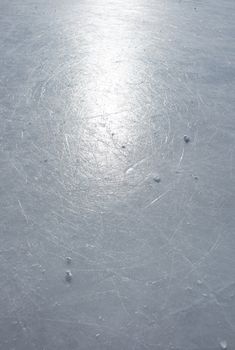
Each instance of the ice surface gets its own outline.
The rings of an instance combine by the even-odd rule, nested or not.
[[[0,250],[1,268],[0,291],[0,350],[209,350],[221,348],[220,341],[226,339],[229,349],[235,349],[235,290],[234,177],[235,121],[234,117],[235,75],[235,0],[41,0],[0,0]],[[66,282],[66,271],[69,267],[72,277],[71,283]],[[156,173],[163,179],[159,184],[153,180]],[[67,265],[66,257],[72,257],[72,265]],[[190,136],[190,142],[185,144],[184,135]]]

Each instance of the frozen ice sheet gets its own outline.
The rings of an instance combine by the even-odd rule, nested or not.
[[[11,0],[0,0],[0,254],[1,268],[0,291],[0,350],[167,350],[211,350],[226,345],[228,349],[235,349],[235,305],[234,162],[234,148],[235,8],[235,0],[147,0]]]

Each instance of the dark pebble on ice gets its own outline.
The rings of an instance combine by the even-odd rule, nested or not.
[[[159,183],[161,182],[161,178],[158,176],[157,176],[153,178],[154,182]]]
[[[184,135],[184,141],[185,143],[189,143],[190,141],[190,137],[186,135]]]
[[[71,282],[72,280],[72,275],[71,271],[66,271],[65,279],[67,282]]]
[[[66,257],[66,262],[67,264],[71,264],[72,260],[72,258],[70,257]]]
[[[121,147],[124,149],[127,147],[124,145]]]

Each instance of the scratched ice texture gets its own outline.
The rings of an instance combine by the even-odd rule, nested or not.
[[[219,349],[225,344],[228,349],[235,349],[235,248],[234,215],[235,99],[235,4],[234,0],[28,0],[0,0],[0,260],[1,264],[0,293],[0,350],[206,350]]]

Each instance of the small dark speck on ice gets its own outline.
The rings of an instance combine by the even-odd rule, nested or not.
[[[189,143],[190,141],[190,137],[186,135],[184,135],[184,141],[185,143]]]
[[[155,176],[153,179],[156,183],[160,183],[161,182],[161,178],[159,176]]]
[[[66,262],[67,264],[71,264],[72,262],[72,258],[70,257],[66,257]]]
[[[121,147],[124,149],[127,147],[124,145]]]
[[[69,271],[66,271],[65,279],[67,282],[71,282],[72,280],[72,275],[71,271],[67,270]]]

